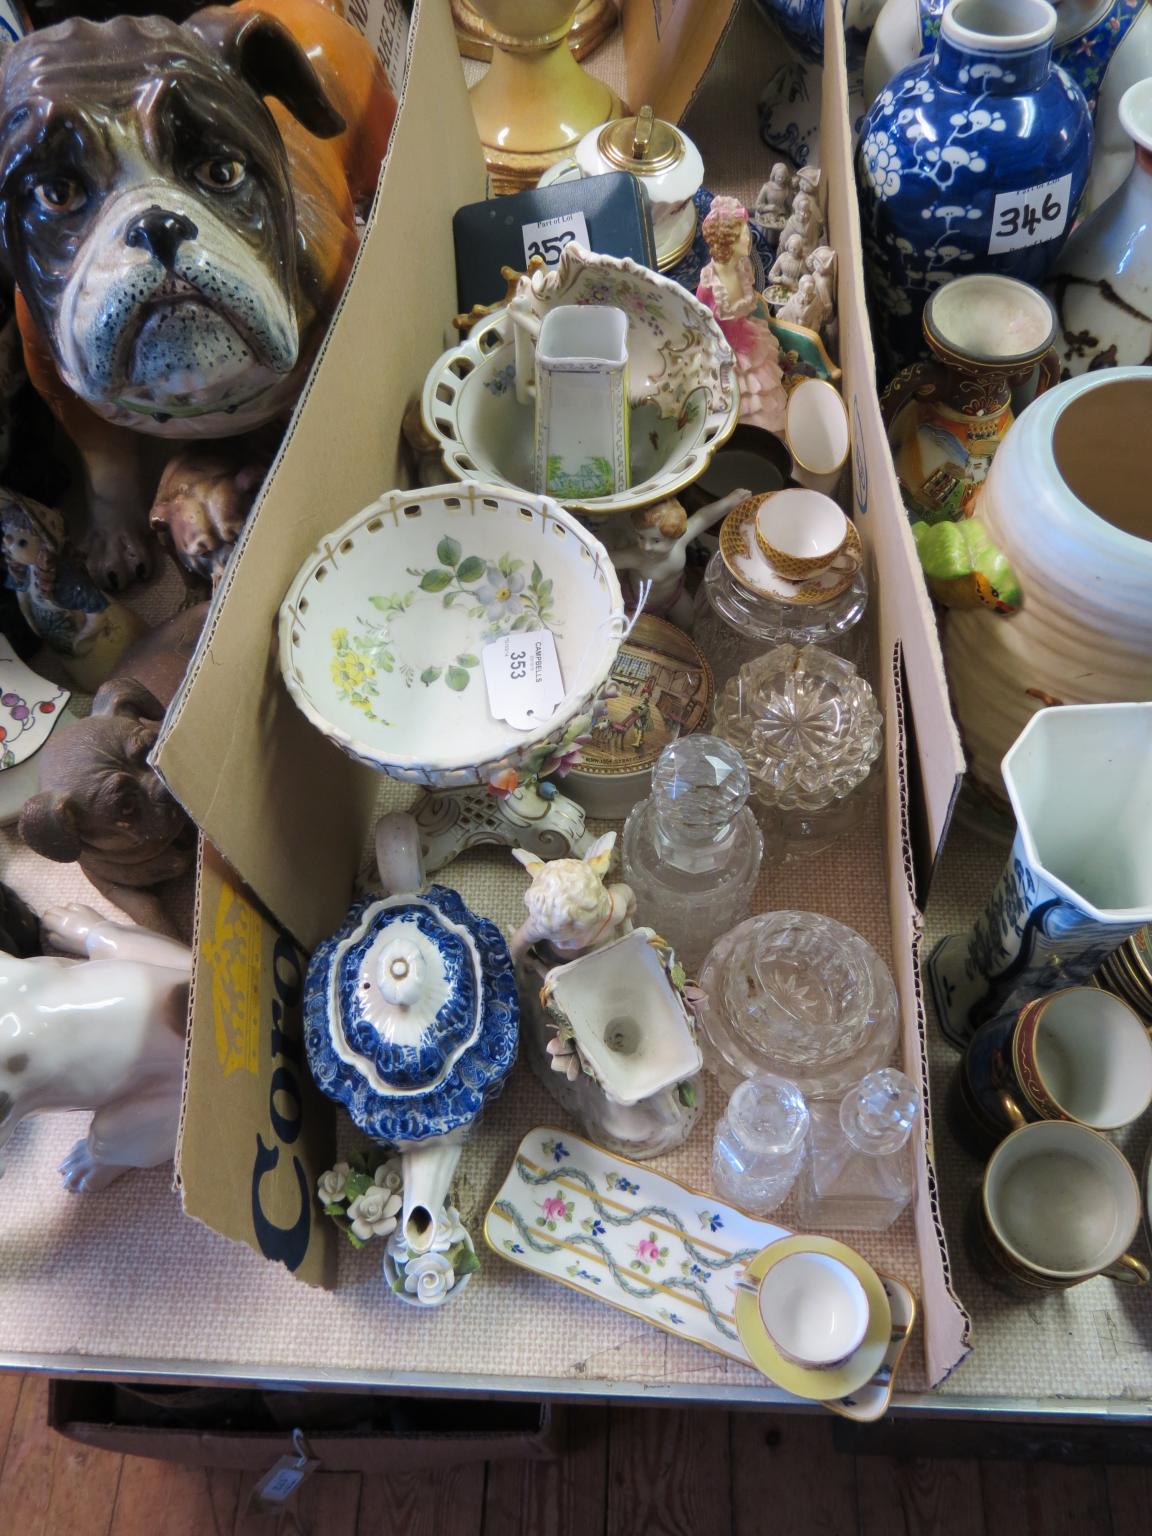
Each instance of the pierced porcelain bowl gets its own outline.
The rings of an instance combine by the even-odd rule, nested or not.
[[[365,508],[319,544],[302,566],[280,606],[279,663],[290,695],[312,723],[348,754],[395,777],[442,789],[484,784],[511,770],[523,776],[547,772],[550,753],[571,737],[574,724],[589,714],[614,664],[625,622],[619,582],[607,551],[591,533],[549,498],[470,483],[392,492]],[[481,655],[490,640],[543,628],[553,634],[565,694],[554,714],[525,731],[494,717],[489,708]]]
[[[595,265],[560,267],[555,274],[534,274],[545,284],[563,275],[562,285],[537,292],[524,277],[519,297],[475,327],[466,341],[443,355],[427,375],[422,398],[422,424],[438,441],[447,473],[458,479],[484,479],[513,489],[534,485],[535,408],[532,398],[517,390],[517,304],[521,313],[520,359],[525,364],[524,322],[534,323],[555,304],[618,304],[628,315],[631,486],[612,495],[565,500],[565,507],[588,516],[631,511],[677,493],[696,479],[738,424],[739,400],[731,350],[708,309],[678,285],[626,260],[595,256]]]

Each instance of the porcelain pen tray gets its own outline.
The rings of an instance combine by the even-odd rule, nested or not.
[[[687,1188],[644,1165],[617,1157],[574,1134],[542,1126],[530,1132],[520,1144],[512,1166],[486,1216],[484,1234],[489,1247],[501,1257],[748,1366],[754,1365],[738,1335],[735,1318],[735,1280],[759,1251],[790,1234],[786,1228],[747,1215],[713,1197]],[[880,1277],[892,1309],[891,1341],[877,1372],[852,1395],[824,1405],[861,1422],[881,1416],[891,1397],[896,1369],[910,1335],[916,1303],[908,1287],[886,1275]]]

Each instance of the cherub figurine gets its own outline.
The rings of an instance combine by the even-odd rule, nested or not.
[[[80,686],[94,692],[126,646],[144,629],[131,612],[101,593],[89,576],[84,561],[67,536],[64,519],[59,511],[6,491],[0,493],[0,546],[3,556],[4,584],[14,592],[27,625],[60,655],[68,671]]]
[[[622,576],[635,572],[639,579],[652,581],[645,611],[667,618],[684,628],[690,621],[692,605],[684,589],[684,572],[687,550],[692,541],[724,518],[730,510],[750,496],[751,491],[737,490],[722,499],[702,507],[690,517],[676,498],[669,498],[632,513],[630,520],[635,537],[633,544],[611,550],[614,566]]]
[[[512,958],[519,963],[535,943],[546,942],[565,960],[573,959],[631,932],[636,900],[630,887],[621,883],[607,885],[603,882],[610,868],[617,834],[611,831],[595,841],[581,859],[558,859],[547,862],[523,849],[513,849],[513,855],[525,868],[533,879],[523,898],[529,915],[510,941]]]
[[[805,260],[802,240],[799,234],[794,234],[782,239],[777,258],[768,276],[769,286],[778,286],[793,292],[798,288],[800,278],[804,271]]]
[[[741,419],[776,433],[784,429],[787,399],[782,380],[778,343],[769,323],[769,316],[757,289],[750,253],[751,243],[747,210],[733,197],[717,196],[701,227],[711,258],[702,271],[695,295],[710,308],[735,354],[739,384]]]

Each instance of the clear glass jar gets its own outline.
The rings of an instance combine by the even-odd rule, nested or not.
[[[747,661],[784,642],[800,646],[815,643],[853,663],[862,674],[867,669],[867,629],[860,622],[866,610],[868,597],[867,579],[862,565],[850,586],[835,598],[821,604],[790,604],[759,595],[737,583],[718,550],[711,558],[696,593],[694,603],[693,636],[712,669],[717,694]]]
[[[866,939],[845,925],[820,914],[786,911],[752,916],[717,941],[701,970],[698,1020],[706,1065],[729,1090],[742,1079],[769,1072],[793,1080],[807,1098],[840,1098],[850,1086],[891,1059],[898,1033],[897,993],[887,966]]]
[[[732,928],[747,912],[761,864],[764,840],[747,802],[750,788],[746,766],[735,748],[713,736],[690,735],[666,747],[653,771],[652,794],[630,812],[623,834],[623,878],[633,889],[642,918],[671,944],[683,966],[695,972],[718,935]]]
[[[808,1157],[798,1185],[796,1214],[799,1225],[808,1229],[885,1230],[900,1216],[911,1200],[915,1175],[911,1135],[921,1110],[921,1094],[911,1079],[900,1070],[889,1067],[869,1073],[849,1090],[840,1103],[828,1102],[812,1107]]]
[[[795,1082],[766,1073],[741,1083],[732,1094],[725,1113],[717,1123],[714,1140],[712,1184],[716,1194],[749,1214],[762,1217],[773,1213],[789,1194],[802,1166],[809,1129],[809,1109]]]

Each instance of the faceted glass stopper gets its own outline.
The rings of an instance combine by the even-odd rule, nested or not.
[[[672,841],[711,842],[722,836],[746,804],[751,789],[748,771],[738,750],[716,736],[688,735],[669,745],[662,753],[653,772],[652,795],[661,832]]]
[[[742,1083],[732,1094],[727,1109],[728,1120],[743,1145],[755,1154],[790,1154],[802,1145],[809,1131],[810,1113],[803,1094],[793,1081],[771,1074],[761,1074]]]
[[[887,1067],[869,1073],[845,1095],[840,1107],[841,1128],[854,1146],[873,1155],[888,1155],[901,1149],[908,1140],[921,1107],[921,1095],[913,1080],[896,1068]]]

